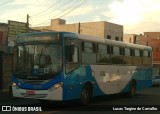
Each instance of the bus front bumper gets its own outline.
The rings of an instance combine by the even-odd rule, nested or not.
[[[55,89],[53,88],[54,89],[44,90],[32,90],[22,89],[15,86],[12,86],[12,91],[13,97],[29,98],[39,99],[50,100],[59,100],[59,101],[63,100],[63,96],[62,93],[63,95],[62,87],[59,87]]]

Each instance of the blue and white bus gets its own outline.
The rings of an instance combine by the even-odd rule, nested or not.
[[[65,32],[39,32],[35,33],[29,33],[16,36],[16,44],[14,50],[14,57],[13,61],[14,65],[14,70],[12,76],[12,88],[13,96],[16,97],[29,98],[45,100],[56,100],[60,101],[67,100],[80,99],[82,103],[86,103],[90,101],[91,97],[103,95],[108,95],[118,93],[128,93],[129,96],[133,96],[136,90],[139,90],[143,88],[150,87],[152,83],[152,48],[148,46],[144,46],[135,44],[125,43],[123,42],[89,36],[81,35],[75,33]]]

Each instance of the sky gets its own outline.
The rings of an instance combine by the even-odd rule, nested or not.
[[[51,19],[62,18],[60,19],[65,19],[67,24],[76,23],[103,21],[105,21],[121,25],[123,25],[124,29],[124,34],[143,34],[143,32],[160,32],[160,0],[0,0],[0,23],[7,23],[9,19],[10,20],[24,22],[26,22],[27,15],[28,13],[30,17],[29,19],[30,27],[39,26],[45,26],[50,25],[50,23]]]

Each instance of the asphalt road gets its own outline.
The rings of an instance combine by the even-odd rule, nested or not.
[[[132,98],[125,97],[127,96],[123,94],[115,95],[104,96],[93,98],[93,99],[90,105],[86,106],[80,106],[76,101],[64,102],[52,102],[50,106],[50,104],[47,104],[43,105],[42,110],[47,110],[49,111],[37,112],[12,112],[12,114],[18,114],[16,113],[25,114],[56,114],[54,113],[64,114],[68,113],[71,114],[71,113],[75,114],[80,114],[85,113],[90,114],[102,114],[108,112],[106,113],[113,114],[117,113],[120,114],[130,113],[137,114],[157,114],[155,113],[159,114],[160,112],[160,87],[151,87],[153,88],[148,88],[141,91],[137,91],[135,96]],[[6,101],[0,101],[0,105],[15,105],[15,106],[19,105],[25,107],[32,105],[33,106],[42,106],[42,104],[38,101],[34,99],[23,99],[17,98],[19,99],[13,99]],[[0,112],[0,114],[10,114],[10,112]]]

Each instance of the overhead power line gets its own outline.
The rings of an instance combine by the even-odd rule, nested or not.
[[[79,3],[73,7],[71,9],[61,16],[59,18],[63,17],[67,15],[73,11],[74,11],[82,5],[84,1],[81,3]],[[82,0],[80,0],[80,1],[81,1]]]
[[[51,5],[51,6],[44,10],[36,14],[31,16],[32,17],[38,16],[39,15],[47,11],[54,6],[61,2],[63,0],[60,0],[55,3]]]
[[[76,2],[70,2],[70,3],[64,5],[64,6],[59,9],[59,10],[61,10],[61,12],[66,12],[68,9],[72,8],[76,4],[79,2],[78,0]],[[61,14],[60,12],[56,14],[54,17],[55,17]],[[72,1],[72,0],[71,0]],[[78,2],[77,2],[78,1]],[[57,9],[58,10],[58,9]],[[53,18],[53,17],[52,17]]]
[[[61,18],[65,16],[73,11],[74,11],[78,8],[85,2],[87,1],[85,0],[76,0],[79,1],[73,4],[72,5],[69,10],[67,10],[65,9],[64,13],[61,14],[64,14],[56,18]],[[48,19],[44,21],[39,24],[35,25],[37,26],[42,24],[50,20],[51,19]],[[58,14],[51,18],[54,18],[60,14],[62,13],[58,13]],[[67,6],[67,8],[68,8],[68,7]]]
[[[0,5],[0,6],[4,5],[13,1],[14,0],[10,0],[10,1],[5,2],[1,4]]]
[[[68,6],[68,4],[72,3],[73,2],[73,0],[69,0],[69,1],[66,0],[65,2],[62,3],[62,4],[59,4],[59,5],[57,4],[54,7],[55,8],[50,11],[50,12],[47,12],[43,14],[42,12],[42,13],[36,16],[31,16],[31,18],[38,18],[38,17],[41,17],[49,14],[61,9],[63,9],[64,7]],[[58,5],[58,6],[57,5]],[[57,6],[57,7],[56,7]],[[41,15],[42,14],[42,15]]]

